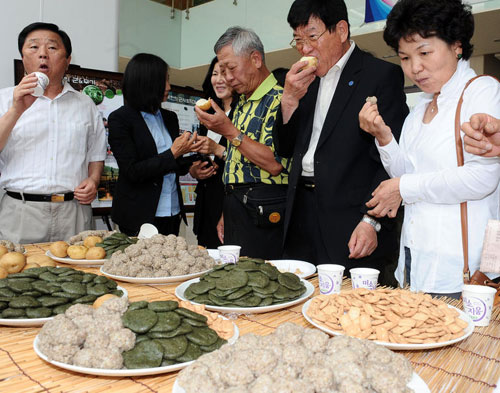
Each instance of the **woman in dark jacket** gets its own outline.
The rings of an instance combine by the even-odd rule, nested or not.
[[[112,212],[112,220],[118,224],[121,231],[131,236],[137,235],[142,224],[153,223],[162,235],[178,234],[181,218],[186,220],[178,176],[187,173],[191,162],[181,157],[203,142],[193,143],[197,137],[196,133],[192,135],[187,132],[179,137],[179,123],[175,113],[161,108],[161,103],[166,100],[170,87],[168,76],[168,65],[159,57],[149,54],[137,54],[130,61],[125,70],[122,89],[124,95],[125,105],[110,114],[108,121],[110,145],[119,167],[119,175],[113,199]]]
[[[217,232],[217,224],[222,214],[222,208],[224,196],[224,189],[222,178],[227,142],[225,138],[201,126],[200,135],[207,138],[200,137],[205,143],[202,151],[210,153],[204,160],[196,161],[190,169],[190,174],[199,181],[195,190],[196,200],[193,231],[197,236],[198,244],[208,248],[216,248],[221,245]],[[232,112],[237,101],[237,97],[232,89],[226,81],[219,67],[216,56],[211,63],[203,84],[204,93],[213,100],[232,118]]]

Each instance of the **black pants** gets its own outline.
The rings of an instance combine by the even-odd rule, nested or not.
[[[181,214],[178,214],[174,216],[159,217],[155,217],[153,224],[158,230],[160,234],[165,235],[173,234],[178,236],[180,227],[181,219]],[[120,227],[120,231],[130,236],[137,236],[139,232],[139,228],[135,230],[121,226]]]
[[[307,261],[315,265],[324,264],[338,264],[345,267],[344,276],[350,277],[349,269],[353,268],[366,267],[377,269],[380,273],[378,281],[380,285],[390,285],[394,286],[393,271],[389,274],[385,274],[385,266],[397,259],[397,255],[386,255],[370,256],[358,259],[348,259],[348,246],[346,241],[345,250],[336,250],[337,256],[330,255],[326,247],[328,239],[328,234],[322,234],[319,227],[319,219],[321,212],[317,204],[314,188],[306,188],[303,183],[299,182],[296,191],[293,210],[285,241],[283,257],[289,259],[295,259]]]
[[[293,210],[284,246],[284,258],[303,260],[315,264],[339,263],[331,260],[324,245],[319,227],[319,220],[318,211],[319,211],[313,189],[304,187],[299,185],[296,191]]]
[[[264,205],[268,202],[276,202],[284,207],[286,200],[286,186],[257,184],[250,186],[237,186],[233,189],[227,186],[223,209],[224,221],[224,245],[241,245],[240,255],[268,259],[276,259],[281,258],[282,252],[284,211],[281,211],[279,219],[276,223],[267,222],[262,216],[258,216],[258,207]],[[274,215],[273,222],[277,219],[278,215]]]

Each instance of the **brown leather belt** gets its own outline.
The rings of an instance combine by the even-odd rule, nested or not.
[[[11,197],[20,200],[39,202],[61,202],[70,201],[74,199],[74,192],[55,194],[31,194],[14,192],[10,191],[6,191],[6,194]]]

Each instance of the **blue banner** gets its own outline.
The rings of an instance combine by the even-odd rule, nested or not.
[[[389,13],[397,0],[366,0],[365,11],[365,18],[364,22],[367,23],[386,19]]]

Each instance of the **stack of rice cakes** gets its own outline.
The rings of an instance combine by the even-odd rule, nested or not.
[[[292,301],[300,297],[306,292],[306,288],[298,276],[292,273],[281,273],[275,266],[265,263],[262,259],[241,258],[237,264],[226,264],[220,265],[200,277],[200,281],[192,284],[185,289],[184,296],[189,300],[198,303],[224,307],[263,307]]]
[[[147,368],[168,366],[195,360],[204,353],[212,352],[227,342],[218,336],[216,332],[207,326],[207,317],[182,307],[178,307],[177,301],[157,301],[149,303],[146,301],[132,302],[122,318],[123,325],[136,333],[136,343],[133,349],[122,353],[125,367],[129,369]]]
[[[6,319],[45,318],[62,313],[73,304],[92,304],[100,296],[110,293],[122,297],[123,292],[117,289],[117,283],[103,276],[84,272],[66,267],[39,267],[28,269],[19,273],[11,274],[6,278],[0,280],[0,317]]]

